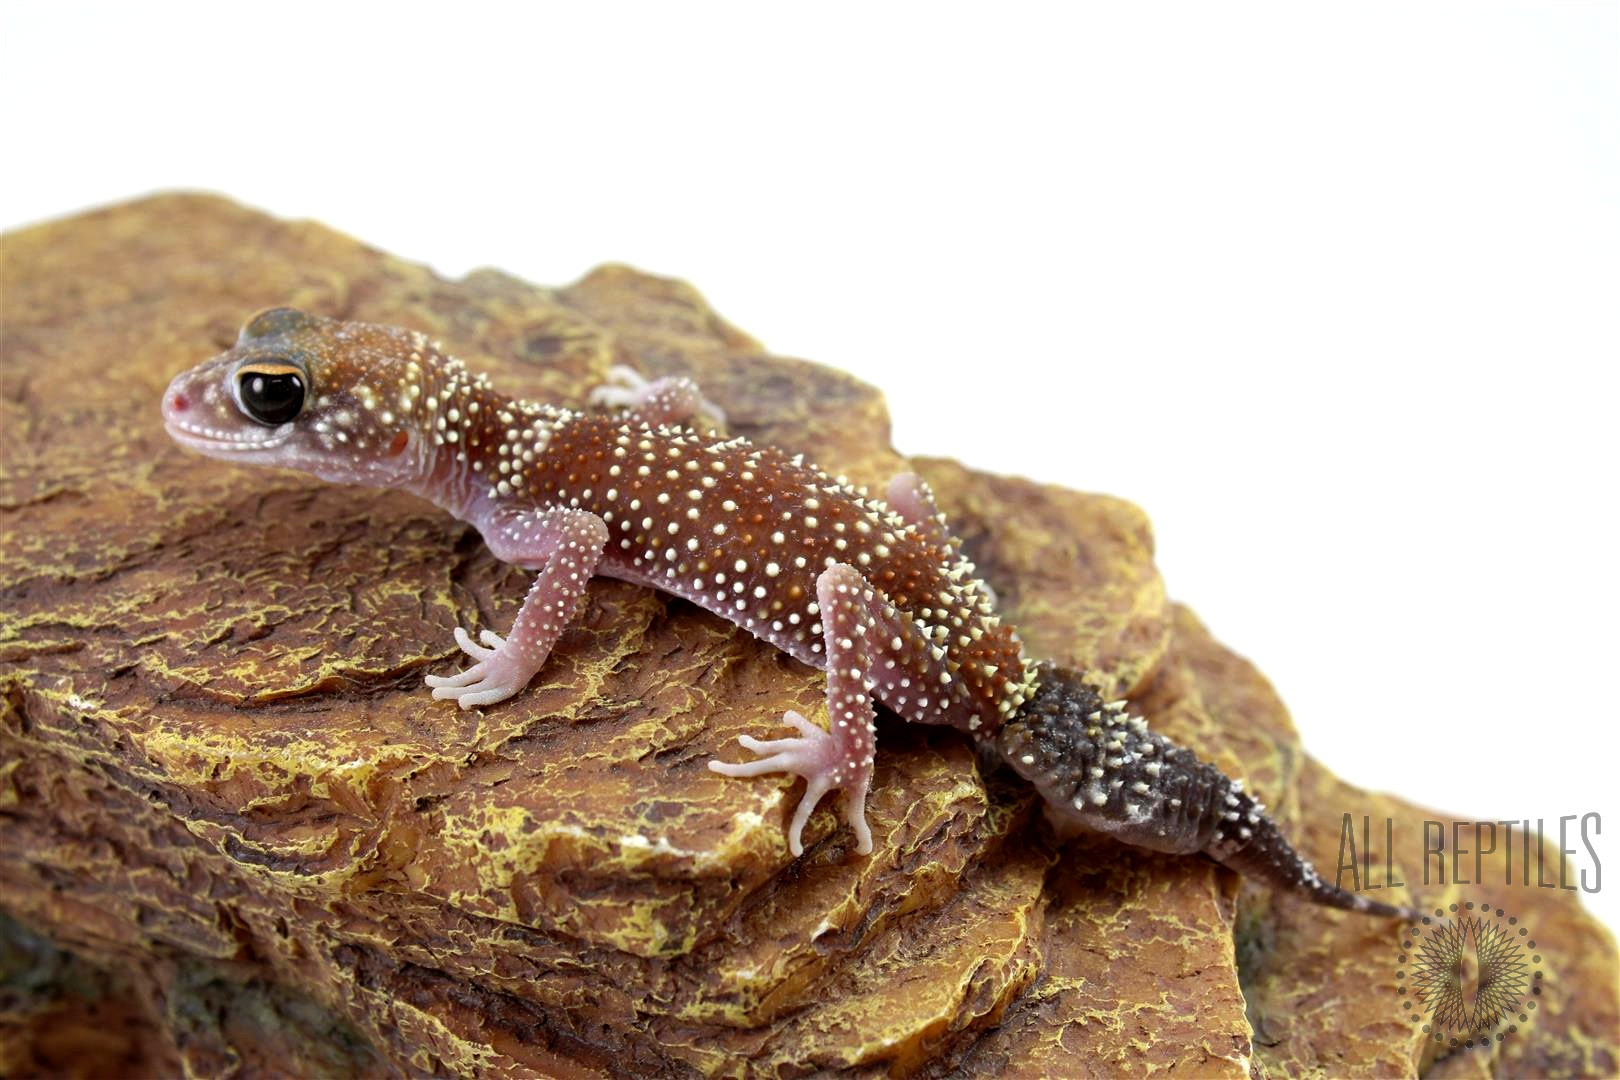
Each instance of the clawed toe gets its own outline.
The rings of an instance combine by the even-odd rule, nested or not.
[[[424,681],[427,685],[436,689],[464,687],[477,679],[482,673],[481,665],[474,666],[450,676],[426,675]],[[435,693],[435,697],[449,696]]]
[[[599,386],[591,391],[587,398],[588,404],[595,407],[608,408],[620,408],[633,405],[636,399],[633,392],[619,387],[607,386]]]
[[[789,748],[793,745],[798,744],[801,740],[789,738],[785,739],[763,740],[745,734],[738,737],[739,743],[749,750],[757,754],[772,754]]]
[[[454,631],[454,638],[461,649],[476,660],[485,660],[494,654],[499,644],[487,647],[473,642],[469,634],[464,628],[457,626]],[[484,634],[489,634],[486,630]]]
[[[516,692],[515,688],[506,687],[502,686],[476,692],[466,693],[457,698],[457,703],[463,710],[475,707],[498,703],[511,696]]]
[[[870,854],[873,849],[873,838],[864,813],[868,784],[864,781],[857,785],[847,788],[841,796],[845,819],[849,822],[857,840],[856,852],[860,854]]]
[[[808,739],[815,740],[823,740],[830,738],[825,731],[794,710],[789,710],[784,713],[783,720],[795,728]]]
[[[635,407],[639,403],[642,392],[648,385],[647,380],[633,369],[622,365],[615,365],[607,372],[604,382],[591,390],[586,398],[590,405],[609,408]]]

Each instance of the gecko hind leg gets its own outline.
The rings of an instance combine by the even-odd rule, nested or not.
[[[943,513],[938,509],[931,488],[919,475],[913,472],[903,472],[892,477],[886,490],[886,502],[891,509],[928,540],[942,546],[950,546],[955,539],[947,527]]]
[[[888,485],[885,498],[890,509],[927,540],[954,553],[957,558],[965,562],[960,539],[949,529],[944,513],[938,508],[931,487],[915,472],[904,472],[894,475]],[[992,609],[998,605],[999,601],[995,590],[981,578],[976,582],[988,599]],[[974,570],[969,562],[966,566],[970,571]]]
[[[873,690],[899,680],[902,657],[929,649],[929,643],[916,626],[903,618],[888,599],[849,564],[834,564],[819,575],[815,586],[828,671],[827,702],[831,729],[825,731],[791,710],[783,718],[800,736],[768,741],[741,735],[741,745],[761,757],[745,763],[709,762],[711,770],[734,778],[788,772],[805,778],[807,786],[788,828],[789,849],[795,856],[803,854],[802,830],[820,799],[830,790],[840,790],[843,815],[856,834],[858,852],[865,855],[873,849],[864,809],[873,769],[875,742]]]

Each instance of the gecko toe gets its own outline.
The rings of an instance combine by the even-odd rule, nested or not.
[[[709,766],[712,771],[734,778],[745,778],[781,772],[794,772],[791,766],[785,762],[782,755],[779,754],[750,761],[733,763],[714,760],[709,761]]]
[[[633,368],[626,365],[617,364],[610,367],[607,373],[607,380],[611,383],[617,383],[629,389],[635,390],[646,386],[649,382],[642,374]]]
[[[464,628],[457,626],[454,631],[454,637],[459,647],[470,656],[477,660],[486,660],[495,654],[497,647],[486,647],[473,642],[470,635]]]
[[[439,689],[452,689],[468,687],[482,677],[483,672],[481,664],[476,664],[451,676],[426,675],[424,679],[426,685]]]
[[[433,687],[432,697],[437,700],[458,700],[466,692],[464,687],[452,684],[445,684]]]
[[[847,789],[842,793],[841,798],[845,819],[850,825],[857,841],[856,850],[858,854],[870,854],[874,847],[872,834],[866,819],[864,810],[868,785],[864,784]]]
[[[622,365],[613,365],[606,374],[603,383],[593,388],[587,396],[587,402],[593,406],[612,408],[636,407],[648,383],[646,379],[633,369]]]
[[[825,738],[827,733],[822,729],[794,710],[787,710],[783,716],[784,722],[794,727],[804,736],[809,739]]]
[[[745,734],[738,737],[738,742],[745,748],[757,754],[774,754],[780,751],[796,749],[804,742],[800,739],[790,738],[766,740],[759,739]]]
[[[799,802],[788,830],[789,850],[796,856],[803,855],[802,832],[816,806],[831,787],[830,779],[824,774],[819,774],[808,779],[805,793]]]
[[[494,704],[509,698],[516,692],[515,688],[503,686],[488,689],[464,694],[458,699],[458,703],[462,709]]]

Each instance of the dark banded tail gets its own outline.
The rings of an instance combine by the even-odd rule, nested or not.
[[[1414,909],[1373,901],[1330,884],[1293,848],[1264,807],[1230,778],[1188,750],[1149,730],[1144,719],[1130,715],[1124,701],[1106,702],[1074,672],[1043,663],[1034,696],[993,734],[995,748],[1008,764],[1042,793],[1058,822],[1153,850],[1179,854],[1201,853],[1242,874],[1320,904],[1382,917],[1409,919],[1421,917]]]
[[[1231,830],[1229,819],[1218,823],[1203,852],[1219,863],[1253,880],[1265,883],[1322,905],[1383,917],[1414,921],[1422,918],[1422,913],[1410,907],[1387,904],[1348,891],[1321,877],[1312,864],[1297,852],[1261,805],[1222,774],[1207,765],[1225,784],[1228,794],[1221,796],[1224,804],[1235,794],[1237,820],[1245,823],[1241,830]]]

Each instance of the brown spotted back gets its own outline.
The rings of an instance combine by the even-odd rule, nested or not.
[[[781,450],[676,428],[651,428],[610,417],[581,416],[556,426],[544,451],[527,469],[524,497],[542,505],[565,505],[590,510],[607,521],[611,536],[601,572],[658,587],[718,613],[807,663],[825,668],[816,587],[817,576],[832,564],[847,563],[890,600],[906,622],[932,641],[933,657],[918,677],[935,681],[940,670],[952,674],[946,714],[912,715],[909,719],[961,724],[976,715],[990,724],[1021,702],[1029,674],[1016,635],[994,616],[989,593],[954,546],[896,516],[883,502]]]

